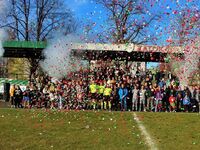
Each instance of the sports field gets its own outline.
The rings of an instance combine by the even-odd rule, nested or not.
[[[60,111],[30,110],[0,109],[0,149],[64,149],[108,149],[114,150],[129,149],[148,149],[152,148],[149,146],[145,136],[139,127],[142,123],[146,130],[151,137],[157,149],[199,149],[200,145],[200,115],[196,114],[170,113],[135,113],[137,116],[141,124],[140,124],[135,120],[133,112],[126,112],[78,111],[66,111],[58,112]]]

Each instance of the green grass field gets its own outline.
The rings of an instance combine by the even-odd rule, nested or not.
[[[194,113],[138,113],[137,115],[143,123],[147,130],[154,139],[159,149],[164,150],[199,150],[200,148],[200,114]]]
[[[30,110],[0,109],[0,150],[13,149],[57,149],[61,150],[76,149],[90,149],[94,150],[99,149],[99,150],[103,149],[120,150],[133,149],[137,150],[142,149],[148,149],[148,147],[145,143],[144,138],[139,129],[137,124],[133,118],[133,112],[110,112],[76,111],[65,112],[37,110]],[[143,123],[147,130],[154,139],[159,149],[173,150],[180,149],[200,149],[200,115],[196,114],[162,113],[137,113],[138,117]]]

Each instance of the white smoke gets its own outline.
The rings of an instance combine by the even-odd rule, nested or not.
[[[5,19],[2,19],[5,17],[7,12],[8,12],[8,8],[10,8],[8,6],[9,0],[0,0],[0,19],[1,21]],[[0,57],[3,56],[4,52],[3,45],[2,43],[7,39],[7,34],[4,29],[0,29]]]
[[[4,31],[6,30],[0,29],[0,57],[3,56],[4,52],[3,43],[7,38],[7,33]]]
[[[69,55],[71,55],[72,47],[73,43],[80,43],[80,38],[74,35],[66,35],[68,36],[59,35],[58,33],[57,37],[59,38],[56,38],[50,41],[49,40],[50,44],[43,52],[44,56],[45,56],[45,60],[40,63],[40,64],[44,71],[48,73],[48,75],[52,77],[61,78],[65,77],[68,73],[75,71],[78,71],[82,65],[81,61],[76,58],[72,56]]]

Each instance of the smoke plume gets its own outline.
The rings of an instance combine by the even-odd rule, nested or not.
[[[82,62],[76,58],[72,56],[71,55],[72,47],[73,43],[80,43],[80,39],[78,36],[72,35],[63,36],[58,34],[57,37],[50,41],[49,40],[50,43],[48,47],[43,51],[43,54],[45,58],[45,60],[40,63],[40,64],[44,71],[48,73],[49,76],[58,78],[62,78],[66,76],[67,76],[67,74],[71,72],[77,71],[81,68],[84,67]]]
[[[7,38],[7,33],[4,31],[6,30],[0,29],[0,57],[3,56],[4,52],[3,43]]]
[[[8,4],[9,0],[0,0],[0,20],[2,21],[4,17],[8,11],[8,7],[9,9]],[[4,29],[0,29],[0,57],[3,56],[4,52],[4,51],[2,43],[7,39],[7,35]]]

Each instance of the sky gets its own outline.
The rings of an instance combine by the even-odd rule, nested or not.
[[[154,34],[158,36],[159,44],[160,45],[164,45],[169,44],[165,41],[171,37],[170,32],[172,32],[169,27],[170,24],[174,22],[175,16],[176,13],[180,13],[180,10],[187,7],[192,9],[195,7],[200,7],[200,0],[147,0],[145,1],[149,3],[149,10],[151,11],[146,14],[150,13],[152,14],[157,13],[162,14],[162,19],[159,21],[154,23],[149,30]],[[67,3],[68,7],[72,10],[74,14],[78,19],[81,23],[83,25],[87,23],[95,24],[93,30],[94,33],[98,33],[102,28],[106,28],[107,24],[108,24],[107,21],[108,17],[107,12],[101,5],[95,3],[95,1],[91,0],[70,0],[70,3],[68,0]],[[157,63],[151,63],[147,65],[150,66],[156,66],[159,64]],[[78,32],[82,32],[82,27],[81,30]]]
[[[166,43],[166,39],[170,38],[170,35],[168,34],[169,30],[169,26],[171,22],[173,22],[174,17],[176,12],[177,13],[181,13],[180,12],[181,9],[189,6],[189,8],[196,7],[200,8],[200,0],[142,0],[140,1],[145,1],[150,4],[148,5],[150,12],[147,12],[147,14],[160,14],[162,15],[162,19],[154,23],[148,30],[152,32],[150,33],[156,35],[160,38],[158,38],[160,46],[161,45],[165,45]],[[99,31],[103,28],[107,28],[108,26],[108,20],[107,22],[108,16],[107,12],[108,13],[101,5],[97,4],[96,4],[95,0],[66,0],[66,4],[73,12],[76,17],[83,26],[87,24],[94,24],[93,29],[93,33],[99,33]],[[82,27],[81,30],[81,31],[78,32],[82,32]]]

